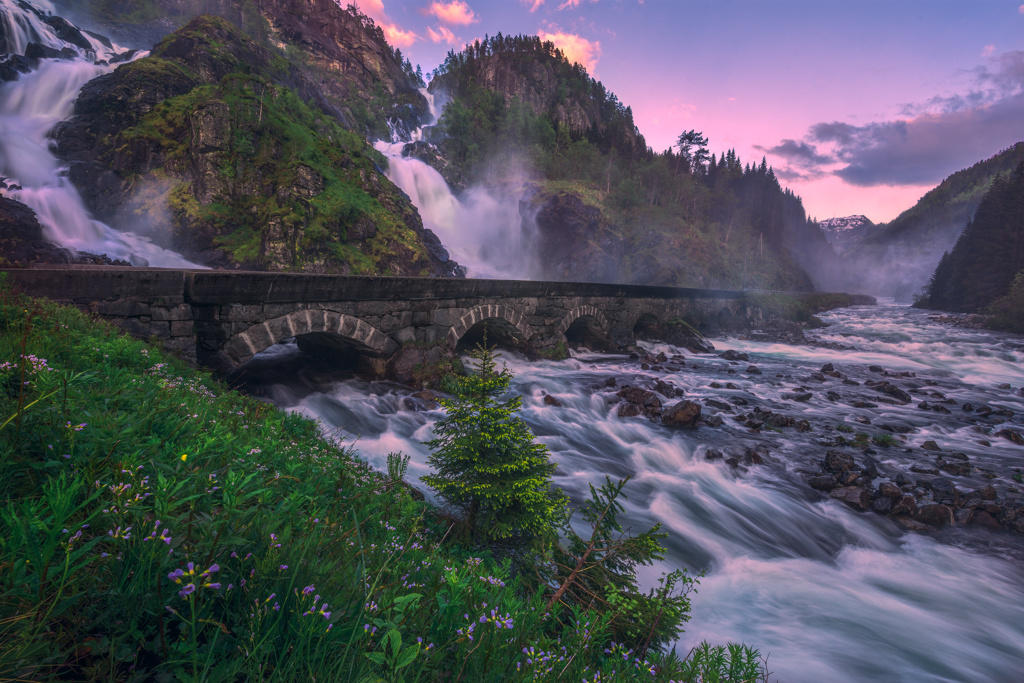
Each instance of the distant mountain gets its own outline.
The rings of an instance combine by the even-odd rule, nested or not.
[[[964,312],[979,312],[1009,293],[1015,277],[1024,277],[1024,161],[1014,171],[997,177],[981,201],[973,220],[969,222],[952,250],[943,256],[920,303],[925,307]]]
[[[923,290],[944,253],[951,250],[997,175],[1010,172],[1024,160],[1024,142],[1020,142],[990,158],[951,175],[921,198],[916,205],[901,214],[890,223],[880,225],[853,248],[846,251],[844,268],[847,287],[875,295],[890,296],[909,301]]]
[[[830,245],[839,253],[843,253],[861,242],[876,229],[875,224],[863,215],[858,214],[849,216],[830,218],[819,222],[818,224]]]

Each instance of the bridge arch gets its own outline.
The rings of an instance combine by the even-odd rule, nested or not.
[[[609,339],[610,327],[609,323],[602,311],[595,306],[584,304],[571,309],[562,319],[555,328],[556,335],[570,345],[581,345],[593,349],[610,349],[613,345]]]
[[[661,315],[647,308],[643,308],[638,312],[633,321],[632,331],[634,339],[643,339],[654,340],[661,339],[664,334],[664,321]]]
[[[461,339],[478,323],[489,320],[501,320],[514,330],[513,334],[525,343],[534,335],[531,327],[526,321],[523,313],[510,305],[500,304],[484,304],[473,307],[465,313],[452,325],[447,334],[446,341],[448,348],[452,350],[456,349]]]
[[[234,335],[226,342],[222,354],[231,366],[237,368],[265,349],[288,338],[317,333],[329,334],[343,339],[362,353],[379,357],[389,355],[398,349],[398,343],[375,327],[356,317],[333,311],[320,309],[302,309],[252,326]]]

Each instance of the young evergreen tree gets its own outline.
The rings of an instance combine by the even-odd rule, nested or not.
[[[512,374],[506,368],[498,371],[492,352],[480,345],[472,354],[476,362],[475,372],[457,379],[453,399],[440,401],[448,413],[434,427],[435,438],[427,443],[433,452],[427,461],[436,472],[422,479],[446,501],[463,512],[468,536],[475,541],[552,542],[566,517],[566,501],[563,493],[552,488],[551,479],[555,466],[550,460],[547,448],[536,442],[530,429],[518,415],[521,399],[517,396],[504,400],[500,398],[509,388]]]

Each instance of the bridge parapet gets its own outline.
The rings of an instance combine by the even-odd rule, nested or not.
[[[711,323],[743,323],[759,315],[744,292],[614,284],[387,277],[359,277],[281,273],[80,266],[6,270],[8,282],[25,292],[70,303],[110,320],[138,338],[153,338],[186,359],[225,371],[232,371],[269,346],[293,337],[326,336],[375,359],[373,367],[404,380],[412,367],[454,353],[461,340],[488,324],[500,343],[502,334],[523,349],[552,356],[564,352],[567,336],[605,340],[606,346],[620,347],[633,343],[645,319],[662,325],[680,319],[701,330]]]

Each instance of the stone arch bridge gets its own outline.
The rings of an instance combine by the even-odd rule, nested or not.
[[[415,365],[440,360],[479,336],[485,326],[490,341],[549,358],[564,355],[567,344],[585,342],[592,347],[627,348],[638,336],[661,337],[695,328],[714,331],[755,324],[765,316],[756,297],[744,292],[651,286],[555,282],[346,276],[232,271],[178,270],[147,268],[73,266],[6,270],[8,282],[26,293],[70,303],[110,320],[138,338],[155,339],[187,360],[230,373],[271,345],[294,338],[311,346],[333,346],[357,353],[374,372],[406,380]]]

